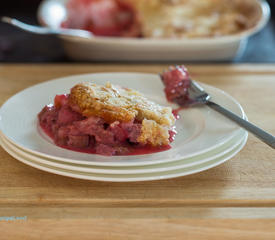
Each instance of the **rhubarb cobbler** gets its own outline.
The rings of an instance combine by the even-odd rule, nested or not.
[[[105,86],[97,85],[93,83],[80,83],[73,87],[69,94],[57,95],[53,104],[45,106],[38,115],[40,126],[54,141],[56,145],[73,150],[104,155],[126,155],[133,154],[150,153],[169,149],[169,145],[173,140],[176,133],[174,125],[175,123],[175,118],[170,107],[163,107],[147,99],[140,93],[134,90],[114,85],[108,82]]]

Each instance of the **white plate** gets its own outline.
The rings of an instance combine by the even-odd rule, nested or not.
[[[120,156],[108,157],[76,152],[61,148],[53,144],[52,140],[37,129],[37,115],[45,105],[53,102],[55,94],[68,93],[71,87],[77,83],[85,81],[92,81],[96,83],[103,84],[109,81],[115,84],[136,89],[143,93],[153,100],[164,105],[171,105],[166,100],[163,91],[163,86],[158,75],[152,74],[128,73],[103,73],[99,74],[93,74],[79,75],[62,78],[33,86],[17,94],[9,99],[0,109],[0,130],[11,142],[27,151],[44,157],[71,163],[104,166],[135,166],[156,164],[175,161],[197,156],[219,147],[239,134],[243,130],[234,123],[207,107],[193,108],[187,109],[180,112],[180,118],[176,124],[178,133],[171,149],[163,152],[151,154],[131,156]],[[243,110],[239,103],[227,94],[220,90],[207,85],[203,85],[207,91],[211,94],[213,101],[217,102],[243,118],[245,117]]]
[[[206,153],[195,157],[169,163],[150,165],[144,166],[122,167],[103,167],[87,165],[75,164],[68,164],[50,159],[38,156],[27,152],[19,148],[10,142],[5,137],[0,135],[0,137],[5,144],[13,151],[16,152],[25,158],[32,161],[50,166],[57,167],[62,169],[92,173],[115,174],[138,174],[143,173],[164,172],[179,169],[185,168],[193,166],[207,162],[222,156],[230,152],[238,146],[246,138],[248,133],[244,130],[241,134],[234,138],[230,141],[226,143],[219,148]]]
[[[247,134],[242,142],[234,149],[228,153],[222,156],[215,159],[202,164],[196,165],[192,167],[170,171],[163,172],[159,173],[135,174],[122,175],[118,174],[117,175],[107,174],[85,173],[77,171],[67,170],[35,162],[28,159],[19,154],[19,153],[12,150],[3,142],[0,137],[0,142],[3,148],[11,155],[18,160],[28,165],[41,170],[59,175],[75,178],[98,181],[119,182],[126,182],[147,181],[167,179],[179,177],[188,175],[200,172],[212,168],[221,164],[228,160],[237,154],[244,146],[247,140]]]
[[[257,13],[260,19],[254,28],[244,31],[239,34],[213,38],[189,39],[184,38],[180,39],[152,39],[120,38],[96,37],[90,39],[86,39],[67,37],[61,37],[67,55],[74,60],[109,60],[118,61],[122,60],[127,61],[173,61],[186,60],[184,61],[221,60],[232,59],[243,51],[246,45],[247,38],[259,31],[265,26],[270,16],[270,8],[265,0],[249,0],[255,3],[258,9]],[[66,11],[65,4],[68,0],[43,0],[38,11],[38,19],[41,24],[54,29],[59,28],[60,24],[66,17]]]

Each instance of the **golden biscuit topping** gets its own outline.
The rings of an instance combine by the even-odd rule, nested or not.
[[[98,116],[104,119],[105,121],[110,123],[116,121],[125,122],[129,122],[135,119],[141,122],[143,119],[154,120],[158,124],[166,126],[171,126],[175,123],[175,119],[173,115],[170,107],[163,107],[149,100],[140,93],[134,90],[113,85],[108,83],[104,86],[97,85],[92,83],[82,83],[72,87],[69,100],[72,105],[76,105],[83,116]]]

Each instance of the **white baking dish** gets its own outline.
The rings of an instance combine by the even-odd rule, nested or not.
[[[121,38],[99,37],[95,37],[91,39],[86,39],[71,37],[61,37],[66,54],[72,59],[77,60],[89,60],[112,61],[193,61],[228,60],[232,59],[242,52],[246,45],[247,39],[252,35],[261,30],[266,24],[270,17],[270,8],[268,4],[265,0],[251,0],[258,6],[260,19],[254,28],[242,32],[238,34],[213,38],[176,39]],[[66,11],[65,4],[67,0],[43,0],[38,11],[38,18],[41,25],[48,26],[52,28],[58,28],[66,16]]]

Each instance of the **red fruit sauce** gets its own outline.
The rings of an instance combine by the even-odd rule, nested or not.
[[[180,117],[179,112],[184,108],[180,107],[176,109],[171,110],[173,111],[172,112],[176,120],[180,119]]]

